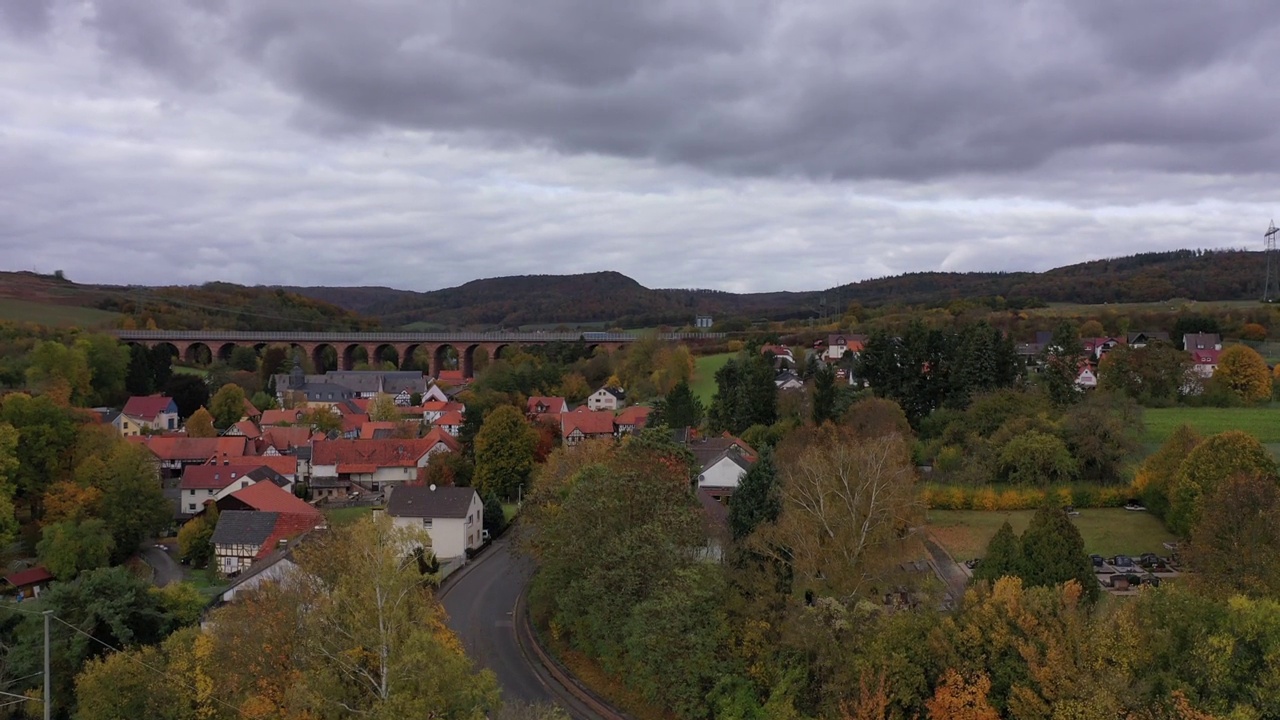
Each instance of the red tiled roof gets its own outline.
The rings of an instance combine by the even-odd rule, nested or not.
[[[263,543],[254,560],[262,559],[278,549],[280,540],[292,539],[315,528],[318,518],[314,515],[305,515],[290,513],[280,513],[277,518],[275,526],[271,534]]]
[[[436,426],[454,425],[459,426],[463,423],[463,414],[455,410],[451,410],[445,412],[432,423]]]
[[[309,426],[291,426],[289,427],[276,427],[268,429],[263,433],[260,445],[264,448],[268,446],[273,447],[280,451],[307,445],[311,439],[312,431]]]
[[[616,418],[617,425],[633,425],[639,427],[643,427],[646,423],[652,409],[646,406],[630,406],[617,413]]]
[[[292,425],[298,423],[303,411],[299,410],[271,409],[263,412],[259,422],[262,427],[266,427],[276,425],[283,423],[288,423]]]
[[[239,432],[241,436],[252,439],[256,439],[260,435],[260,431],[252,421],[244,420],[239,422],[234,426]]]
[[[297,457],[289,455],[281,455],[279,456],[262,456],[253,458],[255,462],[270,468],[276,472],[289,478],[291,478],[297,475]]]
[[[374,439],[376,430],[389,430],[394,431],[399,426],[399,422],[389,421],[369,421],[362,424],[359,433],[360,439]]]
[[[251,418],[260,416],[262,412],[246,397],[243,402],[243,411],[246,418]]]
[[[527,414],[550,414],[563,412],[567,407],[567,403],[563,397],[535,396],[528,398],[526,408]],[[537,408],[540,404],[547,409],[540,413]]]
[[[312,519],[319,517],[320,513],[317,509],[285,490],[269,482],[260,482],[233,493],[229,497],[234,498],[255,510],[269,512],[288,513],[302,515]]]
[[[320,466],[347,464],[371,464],[377,467],[407,467],[416,466],[419,459],[423,457],[434,444],[429,435],[422,439],[397,439],[375,440],[369,439],[316,441],[313,445],[312,466]]]
[[[459,441],[451,435],[440,428],[432,428],[425,436],[422,440],[428,443],[428,448],[432,448],[441,443],[445,444],[451,452],[458,452],[462,449]]]
[[[207,489],[220,490],[242,479],[252,471],[262,467],[265,463],[256,462],[249,464],[224,465],[220,463],[212,463],[200,465],[189,465],[184,469],[180,483],[180,488],[184,490],[197,489]]]
[[[614,417],[612,412],[576,412],[561,414],[561,425],[562,437],[568,437],[576,430],[587,436],[613,435],[614,429]]]
[[[51,581],[56,578],[43,566],[38,566],[32,568],[5,576],[5,581],[15,587],[22,587],[39,583]]]
[[[157,415],[166,411],[173,399],[162,395],[153,395],[151,396],[138,396],[130,397],[123,408],[122,413],[128,416],[138,418],[145,421],[154,421]]]
[[[232,457],[241,457],[246,455],[247,439],[243,437],[227,436],[212,438],[198,438],[171,436],[149,436],[136,441],[145,446],[160,460],[206,460],[224,455]]]
[[[451,401],[447,402],[437,401],[427,401],[421,407],[422,412],[448,412],[452,411],[460,413],[465,412],[465,404]]]
[[[338,473],[344,475],[357,475],[372,474],[377,472],[378,468],[377,464],[363,463],[339,463],[335,466]]]
[[[535,422],[548,424],[556,426],[560,426],[561,422],[562,413],[542,413],[531,416]]]
[[[457,385],[464,384],[468,381],[464,374],[463,370],[441,370],[436,379],[438,383],[452,385]]]
[[[342,425],[342,431],[344,434],[354,432],[358,433],[363,424],[369,421],[368,414],[351,414],[341,415]]]
[[[1222,351],[1215,349],[1206,349],[1202,350],[1195,350],[1191,351],[1193,362],[1200,365],[1217,365]]]
[[[371,400],[368,398],[353,398],[348,401],[361,412],[367,414]]]

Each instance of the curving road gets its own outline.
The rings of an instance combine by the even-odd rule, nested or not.
[[[182,581],[183,575],[181,568],[169,553],[168,549],[155,545],[147,545],[139,553],[141,557],[153,570],[153,583],[159,587]]]
[[[447,583],[441,593],[441,601],[449,617],[449,625],[461,640],[466,651],[477,664],[495,672],[504,700],[543,704],[554,703],[566,709],[578,720],[595,720],[598,716],[584,707],[553,679],[537,661],[527,656],[517,639],[514,612],[517,601],[525,588],[532,572],[532,561],[513,552],[511,541],[512,533],[508,533]]]

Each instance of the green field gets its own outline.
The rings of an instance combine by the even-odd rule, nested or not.
[[[737,353],[722,353],[713,355],[701,356],[696,358],[693,378],[690,384],[693,392],[699,399],[705,407],[709,407],[716,393],[715,373],[729,361]]]
[[[174,364],[172,368],[173,373],[178,374],[186,374],[204,377],[208,376],[208,370],[194,367],[179,365]]]
[[[1147,409],[1143,415],[1146,426],[1145,444],[1161,445],[1180,425],[1188,424],[1204,435],[1214,434],[1228,430],[1242,430],[1255,436],[1264,444],[1280,444],[1280,407],[1236,408],[1187,407]]]
[[[362,518],[372,514],[372,506],[359,506],[326,510],[325,515],[331,525],[336,527],[351,524],[356,522]]]
[[[50,326],[72,326],[84,328],[95,328],[113,325],[120,315],[116,313],[97,309],[4,298],[0,298],[0,321],[27,322]]]
[[[1148,551],[1163,555],[1169,554],[1161,544],[1176,541],[1175,537],[1165,529],[1159,519],[1145,512],[1132,512],[1117,508],[1083,509],[1073,520],[1083,536],[1086,552],[1108,556],[1124,554],[1135,556]],[[1017,533],[1025,531],[1035,511],[955,511],[929,510],[927,526],[932,535],[959,561],[982,556],[990,539],[1007,519]]]

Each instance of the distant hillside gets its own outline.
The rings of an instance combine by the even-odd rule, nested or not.
[[[4,310],[2,319],[40,323],[118,326],[122,322],[131,322],[142,328],[151,320],[159,329],[318,330],[353,330],[378,328],[378,322],[341,307],[277,288],[243,286],[227,283],[207,283],[201,286],[177,286],[155,287],[95,285],[81,285],[61,277],[27,272],[0,272],[0,310]],[[99,312],[69,312],[72,308],[91,309]]]
[[[703,290],[648,289],[620,273],[606,272],[576,275],[527,275],[476,280],[454,288],[421,293],[374,287],[341,288],[323,287],[286,288],[381,320],[387,328],[419,323],[449,327],[512,327],[529,324],[596,322],[631,327],[689,323],[695,314],[781,319],[815,315],[822,297],[836,313],[854,301],[868,307],[890,304],[937,306],[957,299],[1000,296],[1010,300],[1091,304],[1159,301],[1175,298],[1198,300],[1249,300],[1261,297],[1262,254],[1237,251],[1201,251],[1185,250],[1087,262],[1043,272],[975,273],[919,272],[858,282],[824,291],[742,294]]]

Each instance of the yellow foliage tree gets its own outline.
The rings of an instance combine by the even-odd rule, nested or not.
[[[46,525],[64,521],[78,522],[99,515],[103,492],[96,487],[84,486],[68,481],[60,481],[50,486],[44,497],[44,515],[41,523]]]
[[[1243,345],[1233,345],[1222,351],[1214,376],[1214,380],[1221,383],[1233,394],[1248,403],[1260,402],[1270,399],[1272,392],[1272,386],[1266,361],[1253,349]]]
[[[971,682],[954,669],[948,668],[944,673],[942,679],[933,696],[925,702],[930,717],[934,720],[999,720],[999,714],[988,700],[991,683],[986,674],[979,672]]]
[[[199,438],[207,438],[216,437],[217,433],[213,423],[213,418],[210,412],[202,406],[193,413],[185,423],[185,427],[188,437]]]

